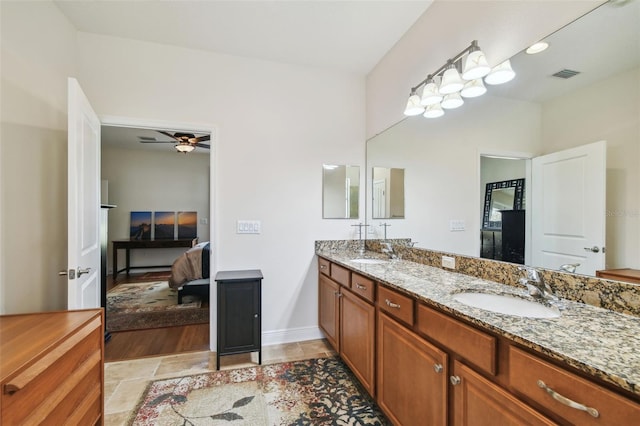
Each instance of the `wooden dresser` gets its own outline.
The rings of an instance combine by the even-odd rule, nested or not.
[[[104,408],[104,358],[103,313],[101,309],[53,312],[0,316],[0,422],[3,426],[29,424],[45,424],[102,425]]]

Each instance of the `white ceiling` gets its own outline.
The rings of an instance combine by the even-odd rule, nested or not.
[[[144,1],[121,1],[53,0],[56,5],[79,31],[160,43],[233,55],[301,65],[323,67],[366,75],[416,21],[432,2],[424,0],[346,1],[311,0],[283,1],[220,1],[216,0]]]

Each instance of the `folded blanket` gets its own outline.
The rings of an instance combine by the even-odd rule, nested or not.
[[[188,250],[173,262],[171,270],[171,275],[169,279],[169,285],[171,288],[178,289],[186,282],[198,279],[209,278],[209,242],[204,242],[196,245]]]

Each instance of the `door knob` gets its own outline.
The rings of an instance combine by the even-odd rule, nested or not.
[[[83,269],[82,270],[79,266],[77,269],[77,276],[80,277],[84,274],[88,274],[91,270],[91,268],[90,267]]]
[[[598,253],[600,251],[599,247],[595,246],[591,247],[584,247],[585,252],[586,251],[590,251],[596,253]]]

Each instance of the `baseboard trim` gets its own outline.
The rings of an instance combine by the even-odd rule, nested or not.
[[[267,331],[262,333],[262,345],[265,346],[288,343],[319,339],[323,339],[324,336],[317,325],[312,327],[305,327],[290,329]]]

